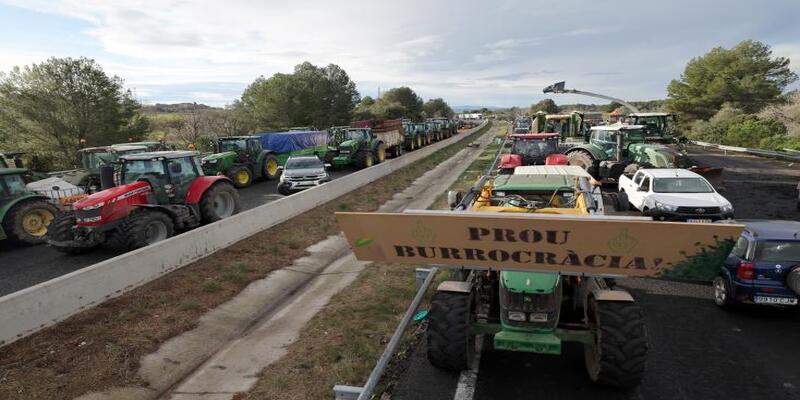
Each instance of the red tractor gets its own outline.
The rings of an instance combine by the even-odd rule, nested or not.
[[[186,230],[231,216],[239,211],[240,203],[238,194],[229,178],[222,176],[204,176],[197,151],[159,151],[126,155],[120,158],[118,172],[111,166],[103,167],[101,174],[104,189],[73,204],[74,212],[59,216],[51,223],[47,242],[59,250],[69,253],[82,253],[108,242],[124,249],[132,249],[146,246],[170,237],[178,230]],[[114,186],[115,177],[120,185]]]
[[[557,150],[560,137],[559,133],[538,133],[536,134],[512,134],[508,136],[512,142],[510,153],[502,156],[500,162],[500,173],[507,174],[513,173],[514,168],[519,166],[540,165],[567,165],[567,158]]]

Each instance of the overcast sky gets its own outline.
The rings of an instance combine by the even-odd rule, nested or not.
[[[96,59],[107,72],[118,75],[146,103],[195,101],[217,106],[231,103],[256,76],[289,71],[304,59],[321,66],[332,62],[344,68],[364,95],[376,96],[379,87],[409,86],[425,98],[442,97],[452,105],[528,105],[543,98],[541,88],[558,80],[567,80],[568,87],[603,93],[632,100],[665,98],[668,81],[679,76],[686,62],[716,46],[731,46],[744,39],[762,40],[772,46],[776,54],[792,58],[794,71],[800,71],[800,1],[701,1],[576,1],[417,1],[306,1],[292,0],[270,1],[241,0],[209,1],[0,0],[0,71],[57,56],[84,56]],[[558,103],[593,102],[587,97],[562,96],[554,98]]]

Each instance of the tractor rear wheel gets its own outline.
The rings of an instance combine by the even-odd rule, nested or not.
[[[253,181],[253,176],[252,171],[248,168],[244,166],[240,166],[238,167],[234,167],[229,174],[229,178],[233,181],[235,188],[243,188],[247,187],[251,185]]]
[[[174,225],[172,220],[168,215],[163,212],[152,210],[145,208],[140,208],[130,215],[122,228],[122,238],[124,238],[124,247],[129,250],[140,248],[162,241],[174,235]]]
[[[359,168],[368,168],[374,165],[375,163],[374,157],[372,151],[360,151],[356,156],[356,162]]]
[[[376,163],[381,163],[385,161],[386,159],[386,147],[384,143],[379,143],[377,147],[375,152],[376,156]]]
[[[614,194],[614,210],[620,212],[625,211],[629,211],[631,207],[627,194],[623,191]]]
[[[424,146],[423,140],[422,136],[417,136],[415,140],[416,140],[417,146],[417,148],[420,148]]]
[[[594,334],[593,344],[584,344],[585,362],[587,371],[592,381],[604,385],[625,388],[636,386],[641,383],[644,372],[648,348],[646,331],[643,314],[639,306],[632,302],[603,301],[599,302],[594,299],[590,299],[587,312],[590,331]]]
[[[199,203],[201,216],[203,223],[211,223],[228,217],[239,212],[240,208],[240,199],[237,191],[228,183],[220,182],[215,184],[204,193]]]
[[[47,239],[55,241],[70,241],[74,240],[73,228],[77,223],[74,214],[70,213],[58,214],[48,227]],[[58,251],[69,254],[82,254],[90,251],[98,245],[83,247],[77,247],[53,246]]]
[[[580,150],[576,150],[567,154],[567,157],[569,165],[574,165],[579,166],[585,170],[587,170],[592,167],[594,160],[591,154],[585,151]]]
[[[46,201],[42,200],[23,200],[10,208],[7,212],[2,222],[4,230],[8,233],[10,238],[16,242],[32,245],[45,243],[48,227],[58,214],[58,210],[52,205]]]
[[[432,298],[427,333],[427,356],[430,363],[438,367],[454,371],[458,371],[470,368],[475,350],[475,335],[471,333],[469,327],[473,319],[472,306],[472,298],[469,293],[436,292]]]
[[[394,145],[393,152],[393,158],[395,158],[400,157],[403,153],[403,147],[402,143],[395,146]]]
[[[262,163],[262,173],[265,179],[270,180],[274,180],[278,178],[280,174],[278,159],[274,155],[270,154],[266,155]],[[332,163],[332,156],[330,161]],[[326,158],[327,160],[327,153]]]

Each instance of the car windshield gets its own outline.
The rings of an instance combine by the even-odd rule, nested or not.
[[[231,140],[222,140],[219,142],[220,152],[229,151],[240,151],[246,149],[247,145],[247,141],[243,139],[235,139]]]
[[[653,185],[653,191],[659,193],[711,193],[713,190],[710,185],[700,178],[656,178]]]
[[[556,141],[552,140],[517,140],[513,142],[511,153],[515,154],[519,154],[531,156],[545,156],[557,152],[556,145]]]
[[[317,158],[290,158],[286,163],[286,169],[301,169],[322,168],[324,167],[323,163]]]
[[[800,262],[800,241],[766,241],[761,243],[756,258],[757,261],[773,262]]]
[[[5,175],[3,178],[5,182],[5,186],[7,187],[9,191],[8,195],[12,196],[24,193],[26,186],[24,181],[21,175]]]
[[[147,177],[162,180],[166,177],[163,162],[159,160],[129,160],[124,162],[123,167],[123,183],[127,184],[137,181],[138,179]]]

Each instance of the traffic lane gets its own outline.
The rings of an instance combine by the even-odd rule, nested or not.
[[[277,180],[269,181],[265,180],[256,181],[256,182],[248,188],[239,189],[240,198],[242,210],[247,210],[272,201],[285,197],[277,192],[277,188],[279,181]],[[345,176],[356,171],[356,168],[347,168],[345,169],[329,170],[329,174],[332,180]]]
[[[649,352],[644,380],[640,386],[629,391],[599,386],[592,383],[585,371],[582,345],[565,342],[560,356],[490,350],[485,346],[481,359],[474,398],[482,400],[539,398],[544,399],[702,399],[759,398],[782,399],[800,398],[800,369],[796,365],[796,355],[800,353],[800,318],[796,312],[779,309],[747,308],[733,312],[724,311],[713,304],[710,286],[648,279],[625,279],[618,282],[630,291],[644,311],[649,343]],[[394,390],[393,398],[405,400],[452,399],[457,382],[456,374],[431,366],[425,358],[424,338],[415,351]]]
[[[74,255],[64,254],[47,245],[29,246],[20,247],[4,240],[0,244],[0,297],[100,262],[123,253],[117,249],[101,247],[89,253]],[[277,193],[277,181],[258,181],[248,188],[240,189],[239,193],[243,210],[250,209],[284,197]],[[330,173],[333,180],[357,171],[352,168],[333,171]]]

